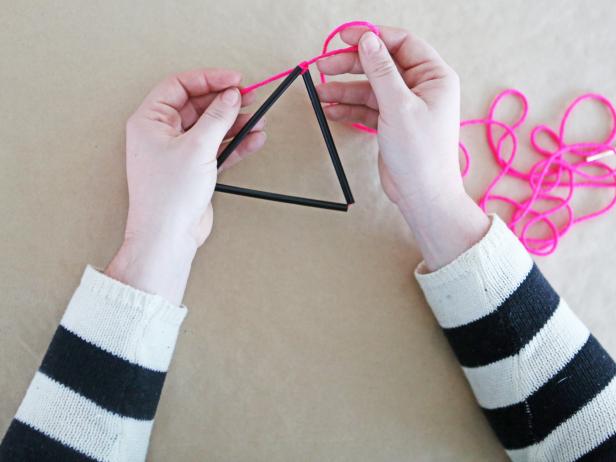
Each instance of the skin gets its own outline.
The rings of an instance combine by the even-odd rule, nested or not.
[[[239,72],[221,69],[202,69],[171,76],[154,88],[127,122],[126,135],[126,162],[129,196],[129,207],[124,242],[104,272],[109,276],[143,291],[160,295],[175,304],[181,303],[193,260],[197,250],[206,240],[212,228],[213,214],[211,203],[217,176],[216,158],[227,144],[227,140],[235,135],[249,118],[251,114],[239,114],[240,107],[250,104],[255,97],[248,95],[241,97],[238,88],[242,79]],[[230,167],[246,156],[259,150],[265,143],[264,120],[261,120],[225,163],[224,168]]]
[[[489,229],[489,219],[464,191],[458,161],[459,109],[460,80],[433,48],[407,31],[381,26],[381,38],[362,28],[347,29],[340,36],[347,44],[359,46],[358,53],[340,54],[319,62],[319,69],[327,75],[364,74],[367,80],[356,82],[334,82],[321,85],[318,89],[320,100],[326,104],[325,113],[332,121],[359,122],[378,129],[379,173],[384,192],[398,207],[414,236],[429,271],[434,271],[449,263],[481,239]],[[241,106],[249,104],[253,97],[239,95],[241,76],[238,72],[220,69],[205,69],[180,74],[168,78],[154,89],[128,121],[126,150],[129,197],[129,209],[124,242],[106,270],[110,277],[147,292],[161,295],[174,304],[181,303],[194,256],[211,231],[213,216],[211,201],[217,175],[216,158],[225,145],[225,140],[234,135],[248,119],[248,115],[238,115]],[[265,144],[264,125],[260,122],[224,165],[226,169],[259,149]]]
[[[429,271],[434,271],[452,261],[484,236],[489,226],[489,220],[464,190],[458,160],[458,146],[460,115],[460,86],[458,76],[429,45],[406,30],[380,26],[382,40],[371,32],[359,29],[349,29],[342,32],[341,39],[351,45],[359,45],[359,54],[340,54],[318,63],[319,69],[326,74],[333,75],[349,73],[366,75],[368,81],[328,83],[317,88],[322,102],[336,104],[325,108],[326,116],[333,121],[358,122],[378,129],[379,161],[379,173],[384,192],[397,206],[411,229]]]

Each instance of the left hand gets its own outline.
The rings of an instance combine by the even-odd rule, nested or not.
[[[249,114],[239,114],[240,107],[250,103],[253,98],[249,95],[242,97],[238,89],[241,79],[240,72],[221,69],[206,69],[182,73],[169,77],[152,90],[127,123],[126,150],[126,163],[129,194],[129,209],[124,242],[120,250],[107,269],[107,275],[145,291],[160,294],[176,304],[181,301],[192,260],[198,247],[204,243],[212,228],[213,216],[211,201],[217,177],[217,157],[225,145],[224,140],[235,135],[248,120]],[[228,168],[243,157],[259,150],[265,142],[264,123],[263,119],[252,131],[225,162],[224,168]]]

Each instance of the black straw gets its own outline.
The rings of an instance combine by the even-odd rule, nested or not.
[[[302,75],[303,79],[313,108],[328,151],[341,187],[343,191],[345,199],[348,204],[354,204],[354,199],[339,156],[330,130],[314,85],[309,70],[307,69]]]
[[[299,75],[304,70],[298,65],[281,83],[257,110],[253,115],[246,123],[238,133],[225,148],[218,158],[217,165],[219,168],[249,133],[256,124],[287,89],[291,84]]]
[[[221,184],[217,184],[215,190],[221,192],[273,201],[320,208],[339,211],[348,211],[348,204],[313,199],[295,196],[286,195],[256,190],[234,186]]]

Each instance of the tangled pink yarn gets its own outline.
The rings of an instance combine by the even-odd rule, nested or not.
[[[500,170],[488,186],[479,201],[481,208],[486,212],[490,202],[499,201],[510,206],[514,210],[507,225],[519,238],[529,252],[538,255],[549,255],[555,251],[561,238],[571,230],[574,225],[605,214],[616,204],[616,170],[600,160],[607,153],[615,153],[613,143],[616,136],[616,111],[612,103],[602,95],[591,93],[580,95],[566,109],[557,132],[543,124],[534,126],[530,133],[530,144],[538,159],[526,172],[513,167],[520,146],[518,130],[525,122],[529,109],[527,98],[520,91],[509,89],[499,94],[491,104],[486,118],[461,121],[461,126],[481,125],[485,126],[487,141],[490,151]],[[608,112],[611,126],[608,134],[604,139],[595,141],[571,143],[566,140],[567,123],[576,107],[587,100],[600,103]],[[610,190],[611,198],[607,204],[596,210],[582,214],[577,214],[572,204],[576,192],[581,189]],[[518,119],[512,123],[499,122],[495,117],[496,108],[506,97],[513,97],[521,103],[522,111]],[[506,178],[513,178],[520,182],[521,190],[527,194],[525,199],[517,200],[507,195],[493,193],[495,188]],[[465,160],[462,176],[466,175],[470,168],[470,154],[464,144],[460,142],[460,150]],[[552,144],[551,148],[539,145],[539,136],[545,136]],[[500,127],[502,134],[495,138],[494,127]],[[532,232],[535,227],[538,231]]]

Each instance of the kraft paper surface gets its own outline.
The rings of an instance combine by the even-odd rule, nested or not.
[[[557,125],[569,100],[589,90],[616,98],[616,4],[612,1],[373,1],[168,1],[47,2],[2,0],[0,18],[0,101],[3,113],[0,128],[0,435],[5,433],[87,263],[104,268],[121,242],[127,205],[123,150],[125,121],[152,86],[169,74],[198,67],[227,67],[242,70],[248,85],[319,53],[324,36],[337,24],[356,19],[408,28],[434,45],[461,76],[463,118],[484,116],[491,100],[502,88],[515,87],[527,93],[531,104],[530,122]],[[478,408],[466,382],[411,273],[421,258],[403,220],[381,191],[376,171],[376,146],[374,138],[334,123],[331,128],[357,202],[347,214],[218,194],[214,198],[215,222],[213,233],[195,260],[185,302],[189,309],[165,385],[152,436],[148,461],[281,461],[498,461],[507,459]],[[268,113],[268,143],[264,150],[223,175],[224,183],[332,200],[343,199],[300,78]],[[611,353],[616,355],[616,317],[614,272],[616,211],[579,227],[564,238],[555,256],[536,260],[545,274]],[[467,188],[476,198],[496,171],[479,128],[463,132],[474,158]],[[605,115],[590,107],[572,120],[579,138],[602,135],[606,129]],[[609,200],[609,193],[583,196],[579,206],[588,210]],[[261,102],[274,87],[268,87],[258,93]]]

